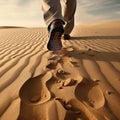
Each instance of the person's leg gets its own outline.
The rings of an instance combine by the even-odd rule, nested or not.
[[[49,26],[54,20],[59,19],[63,21],[64,21],[62,15],[61,7],[60,0],[42,0],[42,7],[44,20],[47,26]]]
[[[64,23],[61,11],[61,7],[60,0],[42,0],[42,7],[44,19],[46,24],[48,28],[49,33],[49,37],[47,46],[48,50],[57,51],[55,50],[60,50],[62,47],[61,37],[64,32],[63,23],[64,25]]]
[[[73,29],[74,25],[74,17],[76,9],[76,0],[64,0],[63,7],[64,7],[63,10],[63,17],[65,21],[66,25],[65,23],[65,28],[64,31],[65,29],[64,34],[65,34],[69,35]]]

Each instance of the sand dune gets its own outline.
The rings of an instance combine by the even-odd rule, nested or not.
[[[48,34],[46,28],[18,28],[0,29],[0,120],[120,120],[120,109],[119,105],[120,101],[120,22],[116,22],[102,23],[91,25],[77,25],[72,33],[72,39],[68,41],[66,40],[62,40],[63,44],[63,50],[55,52],[49,51],[46,48]]]

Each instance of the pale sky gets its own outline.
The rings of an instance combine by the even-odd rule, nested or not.
[[[33,27],[40,27],[45,26],[45,24],[43,18],[41,7],[41,0],[0,0],[0,26],[14,26]],[[120,0],[77,0],[77,8],[75,18],[75,23],[78,24],[84,24],[100,22],[105,21],[120,20]]]

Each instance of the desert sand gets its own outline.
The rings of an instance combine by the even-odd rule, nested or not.
[[[71,35],[72,36],[71,40],[62,40],[63,44],[63,49],[59,51],[48,51],[46,47],[47,43],[48,33],[46,28],[1,28],[0,31],[0,120],[120,120],[120,21],[114,21],[110,22],[101,23],[90,25],[76,25]]]

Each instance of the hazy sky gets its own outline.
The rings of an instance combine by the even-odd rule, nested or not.
[[[23,26],[34,27],[45,26],[42,15],[41,4],[41,0],[0,0],[0,26]],[[77,0],[77,8],[75,18],[76,21],[74,22],[77,24],[82,23],[86,24],[87,23],[92,23],[104,21],[109,20],[120,20],[120,0]]]

